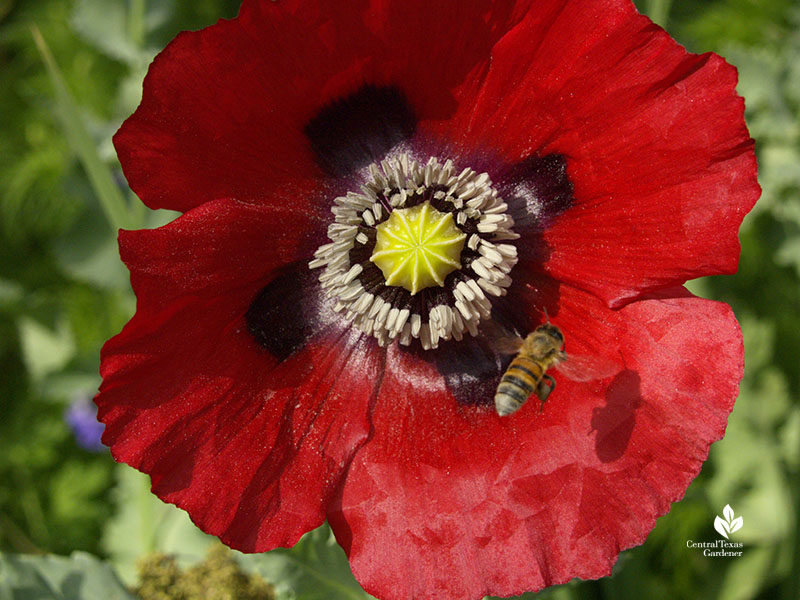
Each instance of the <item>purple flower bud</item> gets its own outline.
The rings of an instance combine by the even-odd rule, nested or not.
[[[97,408],[88,395],[78,395],[65,411],[64,418],[67,424],[71,427],[77,443],[83,448],[92,452],[102,452],[107,448],[101,441],[101,436],[104,430],[104,425],[97,420]]]

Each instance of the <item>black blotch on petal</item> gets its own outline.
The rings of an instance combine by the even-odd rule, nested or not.
[[[515,232],[531,227],[542,230],[547,228],[555,218],[574,205],[573,186],[567,174],[567,162],[565,156],[558,154],[551,154],[544,156],[531,156],[512,166],[504,175],[500,184],[505,198],[514,200],[508,204],[514,208]]]
[[[395,87],[367,85],[350,95],[336,100],[324,107],[309,121],[304,130],[321,168],[332,176],[342,176],[383,158],[389,150],[414,134],[416,127],[416,118],[410,104],[401,90]]]
[[[491,406],[502,375],[513,357],[496,354],[486,346],[485,341],[467,335],[461,342],[445,342],[434,353],[436,367],[442,375],[449,390],[460,405],[473,406]]]
[[[320,290],[317,276],[308,269],[305,263],[297,263],[287,267],[258,293],[246,313],[245,318],[248,330],[258,344],[262,346],[281,361],[287,358],[306,344],[308,340],[322,329],[323,323],[320,317]]]

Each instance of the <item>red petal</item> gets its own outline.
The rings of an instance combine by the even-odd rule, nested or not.
[[[703,275],[735,272],[739,256],[738,227],[759,195],[753,146],[743,120],[744,102],[736,93],[736,70],[716,55],[690,55],[626,1],[584,2],[564,0],[544,0],[494,47],[490,71],[475,107],[444,126],[438,133],[455,138],[455,143],[493,148],[513,163],[533,154],[564,154],[577,203],[546,233],[545,240],[553,250],[543,268],[549,275],[595,293],[613,306],[649,290],[666,287]],[[541,269],[541,256],[526,255],[523,248],[521,264]]]
[[[145,80],[142,103],[133,116],[124,123],[114,140],[126,176],[132,188],[150,207],[186,210],[208,200],[224,197],[270,202],[271,193],[298,179],[322,178],[303,130],[310,120],[330,101],[351,94],[366,83],[396,86],[408,96],[418,117],[442,119],[454,112],[467,87],[474,93],[494,43],[523,13],[527,1],[496,5],[488,0],[442,0],[435,3],[347,0],[329,6],[307,1],[275,2],[252,0],[245,2],[239,17],[196,32],[183,32],[155,59]]]
[[[451,399],[436,372],[404,353],[389,349],[386,372],[373,417],[373,435],[355,456],[341,495],[341,505],[328,515],[339,540],[348,552],[355,575],[367,591],[385,599],[505,596],[564,582],[574,577],[595,578],[608,574],[620,551],[642,542],[655,523],[684,492],[706,458],[710,443],[722,437],[743,369],[743,350],[738,326],[728,306],[695,298],[680,290],[671,297],[635,302],[614,313],[586,293],[562,286],[559,314],[552,321],[563,328],[570,352],[588,352],[619,364],[621,371],[610,380],[573,383],[555,373],[558,385],[540,414],[532,400],[513,416],[501,419],[490,409],[460,407]]]
[[[249,333],[244,316],[254,298],[280,267],[301,255],[303,219],[285,211],[230,201],[216,201],[196,208],[163,229],[122,233],[121,245],[138,297],[137,315],[103,348],[101,370],[104,381],[97,399],[99,419],[106,424],[104,439],[115,458],[150,474],[156,495],[185,509],[202,529],[245,551],[264,551],[279,545],[293,545],[302,534],[322,523],[328,502],[354,451],[368,436],[367,408],[379,378],[382,357],[370,344],[330,323],[318,326],[318,335],[280,364]]]
[[[268,202],[273,192],[296,180],[320,175],[302,132],[302,122],[307,119],[316,99],[305,92],[316,83],[314,76],[320,61],[328,55],[315,34],[272,2],[258,3],[264,16],[255,24],[245,10],[241,18],[225,21],[200,31],[181,33],[156,57],[145,80],[141,105],[116,134],[114,141],[123,169],[133,190],[152,208],[167,208],[185,211],[206,201],[226,196]]]
[[[233,200],[210,201],[157,230],[120,231],[120,254],[131,271],[132,286],[138,298],[140,311],[157,311],[189,295],[206,295],[214,297],[244,290],[246,295],[252,295],[271,278],[271,273],[284,266],[299,261],[307,261],[324,238],[324,229],[328,218],[290,206],[291,197],[279,196],[282,200],[271,207],[250,204]]]
[[[517,0],[499,3],[488,0],[440,0],[434,3],[421,0],[404,1],[390,0],[343,0],[334,4],[305,0],[291,0],[277,4],[301,23],[306,35],[325,48],[300,49],[311,59],[297,58],[291,65],[302,64],[308,90],[302,90],[311,96],[318,107],[367,83],[398,86],[408,96],[418,117],[423,120],[446,118],[453,115],[461,102],[469,102],[478,91],[480,82],[488,67],[491,49],[496,42],[526,14],[532,0]],[[265,34],[259,28],[272,17],[270,3],[250,0],[243,5],[242,18],[254,23],[251,35],[260,37]],[[287,36],[281,42],[284,52],[292,54],[296,45],[307,43]]]
[[[379,353],[369,351],[370,345],[347,337],[317,340],[277,367],[244,330],[242,316],[228,320],[214,317],[229,310],[225,299],[218,302],[189,303],[152,318],[135,318],[121,334],[106,344],[102,359],[103,384],[97,399],[99,420],[107,425],[103,438],[115,458],[151,475],[153,492],[163,500],[184,508],[201,529],[222,539],[228,545],[247,552],[259,552],[295,544],[301,535],[322,523],[329,502],[352,455],[368,435],[367,407],[380,373]]]

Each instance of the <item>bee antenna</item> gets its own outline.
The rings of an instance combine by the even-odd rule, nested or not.
[[[551,324],[549,318],[546,307],[543,306],[543,311],[545,315],[547,324]]]

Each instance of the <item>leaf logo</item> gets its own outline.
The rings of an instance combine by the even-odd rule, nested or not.
[[[723,510],[724,519],[717,515],[714,522],[714,527],[718,533],[727,539],[729,539],[729,535],[739,530],[743,525],[743,517],[734,518],[734,512],[730,505],[726,505]]]

